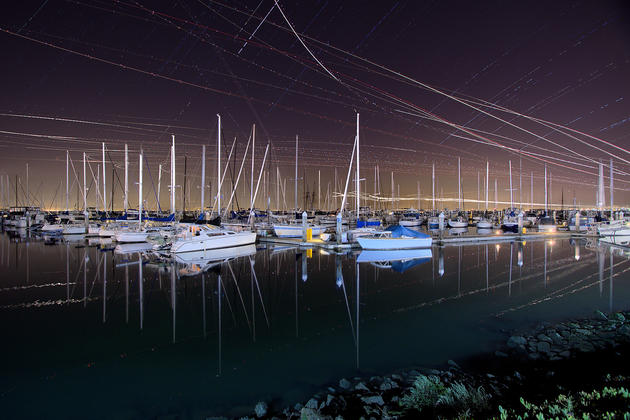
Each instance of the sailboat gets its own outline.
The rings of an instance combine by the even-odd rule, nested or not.
[[[375,250],[391,250],[406,249],[427,248],[431,246],[432,242],[431,236],[425,233],[411,230],[403,226],[395,225],[386,229],[371,236],[358,237],[357,240],[362,249]]]
[[[234,231],[209,225],[199,225],[195,224],[190,226],[185,234],[177,239],[171,246],[171,253],[175,254],[179,253],[197,251],[204,251],[243,246],[256,243],[256,233],[251,231],[234,232]]]

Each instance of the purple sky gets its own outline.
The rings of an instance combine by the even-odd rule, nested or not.
[[[530,202],[530,176],[534,173],[534,201],[543,202],[543,161],[552,174],[552,201],[594,205],[599,161],[615,160],[615,202],[628,206],[630,176],[630,95],[630,8],[622,1],[575,2],[365,1],[301,1],[280,3],[282,10],[308,49],[302,45],[275,6],[245,46],[246,41],[274,5],[273,1],[82,1],[41,0],[15,3],[0,16],[0,47],[3,52],[2,91],[0,98],[0,173],[11,178],[10,204],[14,204],[14,177],[20,176],[20,202],[25,188],[25,167],[29,163],[29,191],[46,206],[61,206],[65,199],[65,151],[69,149],[78,174],[83,151],[88,153],[94,173],[101,158],[101,142],[107,142],[107,194],[114,183],[115,207],[121,206],[122,146],[127,142],[131,151],[131,204],[136,206],[137,153],[143,147],[148,163],[145,173],[145,201],[154,208],[159,163],[168,168],[170,136],[175,133],[177,144],[177,183],[183,186],[185,154],[190,207],[199,205],[201,144],[207,144],[207,204],[216,182],[216,113],[221,114],[227,156],[232,140],[237,137],[235,168],[225,179],[235,179],[252,126],[256,122],[256,178],[266,146],[270,142],[268,195],[274,208],[276,199],[276,166],[286,181],[286,205],[293,206],[294,150],[295,134],[300,136],[300,175],[310,193],[317,190],[318,170],[321,174],[322,204],[336,167],[343,188],[355,132],[355,112],[360,111],[362,188],[374,192],[374,165],[380,165],[380,195],[391,197],[391,172],[403,198],[416,197],[418,181],[424,198],[431,196],[431,164],[435,162],[440,195],[457,198],[457,157],[461,157],[464,199],[477,199],[477,173],[484,179],[486,158],[490,161],[490,202],[494,201],[494,178],[498,180],[499,200],[509,201],[508,160],[512,160],[515,201]],[[597,140],[571,131],[574,138],[534,121],[479,104],[480,100],[591,135]],[[238,196],[240,206],[248,206],[251,163],[247,161]],[[167,174],[163,173],[161,205],[168,208]],[[471,100],[501,121],[457,101]],[[456,98],[426,90],[417,81]],[[90,188],[90,205],[96,205],[94,187]],[[523,173],[523,189],[519,191],[519,164]],[[72,189],[71,205],[76,202],[76,184]],[[257,206],[264,206],[262,185]],[[608,202],[608,171],[606,167],[606,198]],[[466,127],[459,131],[445,122]],[[401,205],[416,206],[415,198]],[[305,186],[300,183],[300,205]],[[117,172],[112,179],[112,160]]]

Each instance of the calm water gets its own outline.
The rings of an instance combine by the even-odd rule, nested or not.
[[[435,366],[493,349],[507,338],[504,330],[548,320],[591,315],[595,309],[606,311],[624,308],[630,296],[630,261],[624,251],[580,240],[555,240],[434,247],[429,254],[409,255],[420,259],[388,262],[392,255],[358,254],[332,255],[316,250],[310,252],[261,244],[238,251],[241,256],[223,264],[209,264],[199,256],[187,256],[188,262],[145,258],[140,268],[138,254],[116,254],[111,244],[81,240],[51,244],[37,238],[11,237],[5,232],[0,235],[0,323],[2,330],[0,397],[3,418],[144,418],[176,414],[195,419],[217,414],[238,415],[248,414],[258,400],[290,405],[343,377],[378,374],[413,366]]]

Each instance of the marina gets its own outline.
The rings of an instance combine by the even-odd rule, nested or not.
[[[176,1],[26,0],[5,5],[0,21],[0,45],[5,56],[0,99],[0,320],[3,342],[0,352],[0,419],[306,420],[389,419],[629,418],[630,375],[630,259],[629,8],[617,0],[536,2],[397,1],[393,2],[242,0]]]

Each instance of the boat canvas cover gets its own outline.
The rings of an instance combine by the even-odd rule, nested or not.
[[[400,225],[394,225],[387,228],[386,230],[392,232],[391,235],[392,238],[408,237],[415,238],[429,238],[430,235],[420,232],[412,230]]]

